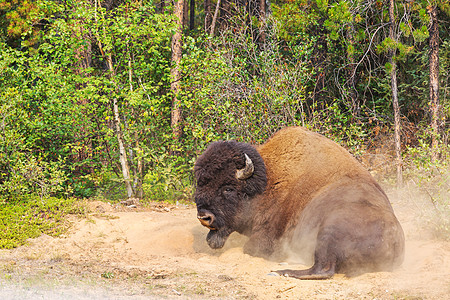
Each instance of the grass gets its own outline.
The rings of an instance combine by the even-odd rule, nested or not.
[[[84,213],[84,208],[76,202],[77,200],[72,198],[62,199],[50,197],[42,199],[38,197],[28,196],[24,196],[19,199],[9,200],[0,202],[0,249],[10,249],[25,244],[27,239],[31,238],[35,238],[43,234],[47,234],[53,236],[57,236],[67,231],[69,225],[65,217],[69,214],[80,214]]]
[[[115,276],[113,272],[105,272],[101,274],[101,277],[104,278],[109,279],[113,279]]]

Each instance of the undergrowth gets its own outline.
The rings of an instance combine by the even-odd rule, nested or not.
[[[65,217],[69,214],[81,214],[85,211],[80,202],[73,198],[62,199],[51,197],[44,198],[29,196],[24,196],[19,199],[11,200],[4,200],[0,202],[0,248],[9,249],[17,247],[24,244],[28,238],[35,238],[43,234],[47,234],[53,236],[57,236],[65,232],[69,228],[69,224]]]
[[[450,151],[450,145],[446,144],[440,144],[438,150],[440,158],[434,161],[432,159],[432,150],[428,143],[421,136],[418,140],[420,144],[413,148],[409,147],[404,156],[405,170],[404,175],[407,183],[419,189],[410,199],[422,198],[427,200],[431,206],[431,211],[427,214],[423,207],[417,207],[423,215],[423,222],[433,231],[434,237],[446,240],[450,240]]]

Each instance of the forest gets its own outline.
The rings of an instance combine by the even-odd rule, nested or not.
[[[280,0],[272,1],[206,0],[202,1],[128,0],[0,0],[0,201],[3,205],[41,199],[73,199],[88,198],[116,200],[129,198],[159,200],[190,199],[193,189],[192,168],[196,158],[212,140],[229,139],[260,144],[283,126],[303,126],[333,139],[346,148],[377,176],[377,180],[400,186],[412,180],[426,190],[432,200],[448,206],[449,179],[450,87],[450,5],[447,0]]]

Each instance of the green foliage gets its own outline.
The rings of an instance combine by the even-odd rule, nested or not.
[[[433,148],[431,149],[429,141],[433,133],[425,131],[418,137],[418,145],[414,147],[408,147],[405,153],[405,162],[407,163],[406,174],[409,178],[413,179],[418,186],[427,191],[427,193],[435,205],[440,205],[442,209],[450,205],[450,175],[449,171],[450,163],[450,145],[446,144],[440,144],[438,149],[439,159],[435,161],[431,160]]]
[[[19,196],[25,194],[39,195],[41,198],[50,195],[55,195],[63,191],[63,185],[67,179],[67,176],[62,168],[60,163],[54,162],[48,163],[44,161],[40,161],[30,155],[25,154],[23,155],[18,155],[6,163],[11,166],[11,169],[7,170],[8,173],[2,173],[0,179],[2,182],[0,185],[0,193],[4,196],[10,197]]]
[[[289,42],[295,42],[299,40],[306,41],[308,37],[308,29],[318,24],[320,16],[320,12],[314,10],[310,11],[306,10],[308,6],[307,1],[292,2],[288,1],[285,3],[272,3],[271,7],[273,11],[273,16],[278,22],[279,26],[278,37]]]
[[[45,36],[34,51],[16,51],[2,41],[0,51],[1,85],[0,114],[5,122],[1,123],[4,134],[0,146],[0,184],[3,192],[36,192],[39,184],[41,194],[55,194],[63,191],[84,197],[95,195],[95,184],[88,178],[90,174],[118,172],[116,162],[118,156],[117,141],[113,129],[113,114],[109,105],[112,97],[118,98],[121,115],[128,115],[122,122],[127,143],[134,152],[129,163],[136,166],[138,160],[145,160],[147,166],[151,166],[151,153],[164,151],[170,131],[168,119],[170,115],[170,96],[167,92],[170,81],[170,39],[174,28],[171,16],[155,14],[151,6],[134,3],[117,7],[114,11],[71,3],[66,3],[55,8],[59,14],[65,14],[67,18],[49,18]],[[114,77],[104,71],[105,54],[114,57]],[[91,61],[89,67],[83,67],[82,56]],[[101,44],[101,53],[90,50],[97,44]],[[105,172],[105,163],[110,170]],[[33,178],[28,178],[31,171]]]
[[[353,18],[352,14],[349,9],[350,9],[348,1],[341,1],[335,4],[328,9],[328,18],[324,21],[324,25],[327,30],[328,28],[330,40],[337,41],[340,37],[339,32],[344,28],[343,25],[353,23]]]
[[[425,40],[429,38],[429,33],[427,27],[424,25],[421,26],[421,27],[417,29],[412,32],[413,36],[416,41],[416,42],[420,43],[425,41]]]
[[[3,90],[0,96],[0,117],[2,121],[0,125],[0,193],[3,198],[17,196],[25,194],[35,194],[41,197],[58,194],[64,190],[63,186],[68,177],[62,167],[64,164],[60,159],[55,161],[46,161],[42,158],[46,155],[42,154],[33,155],[27,137],[21,130],[20,122],[27,122],[25,116],[26,112],[22,108],[23,100],[16,87]]]
[[[441,143],[438,150],[439,157],[435,162],[431,159],[433,151],[437,149],[431,149],[429,142],[433,133],[426,129],[419,135],[418,141],[418,145],[414,147],[408,147],[404,154],[405,170],[405,178],[415,184],[425,196],[431,202],[434,214],[433,218],[426,218],[424,222],[428,222],[427,226],[433,230],[436,237],[448,240],[450,239],[450,171],[450,145]]]
[[[38,198],[22,196],[21,198],[16,198],[7,201],[0,199],[0,249],[10,249],[21,245],[25,243],[27,239],[37,237],[44,233],[53,236],[57,236],[63,233],[67,230],[69,224],[65,218],[66,214],[81,214],[84,210],[73,198],[65,199],[61,199],[49,197],[40,199]]]
[[[354,155],[357,156],[364,154],[366,150],[364,145],[361,141],[365,140],[368,134],[365,128],[359,124],[352,121],[352,115],[338,104],[341,102],[337,100],[330,105],[327,105],[325,109],[315,111],[313,117],[306,127],[317,130],[326,136],[334,140],[347,149]]]
[[[221,51],[200,50],[205,47],[197,47],[190,59],[189,63],[198,65],[184,84],[190,87],[189,93],[193,96],[186,98],[185,104],[187,108],[185,132],[193,135],[192,143],[193,149],[202,148],[212,140],[233,138],[239,140],[260,143],[266,139],[274,132],[286,125],[300,124],[304,121],[305,113],[302,109],[304,98],[304,89],[302,83],[305,70],[301,61],[283,59],[280,46],[275,39],[276,24],[273,24],[273,32],[268,32],[264,46],[265,51],[259,51],[258,45],[242,32],[224,32],[221,37],[214,41],[212,47],[218,47]],[[308,51],[304,51],[298,56],[309,55]]]
[[[45,7],[39,5],[39,1],[31,0],[27,1],[21,0],[0,0],[0,23],[2,26],[2,36],[8,38],[9,42],[13,44],[17,43],[17,38],[23,36],[27,38],[24,42],[24,46],[30,46],[37,42],[39,31],[31,25],[39,20],[39,16],[46,11]]]
[[[145,175],[143,186],[144,193],[147,199],[162,201],[172,200],[187,200],[192,199],[193,193],[193,182],[191,165],[193,165],[193,160],[186,162],[179,157],[164,157],[164,155],[158,159],[159,163]]]

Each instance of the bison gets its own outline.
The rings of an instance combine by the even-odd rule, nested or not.
[[[303,279],[326,279],[338,273],[354,276],[365,272],[388,271],[402,263],[404,252],[404,235],[386,194],[366,169],[349,153],[342,147],[321,135],[299,127],[287,127],[274,134],[265,144],[258,146],[232,141],[213,142],[197,160],[194,167],[196,182],[195,200],[199,222],[210,230],[206,238],[208,245],[215,249],[223,247],[229,235],[234,231],[250,237],[244,246],[244,253],[274,259],[292,252],[314,264],[311,268],[304,270],[278,270],[278,274]]]

